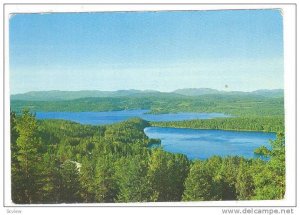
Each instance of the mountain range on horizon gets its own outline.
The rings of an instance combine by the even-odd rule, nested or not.
[[[214,89],[208,88],[184,88],[182,89],[178,89],[171,92],[162,92],[154,90],[137,90],[133,89],[127,90],[107,91],[93,90],[67,91],[54,90],[48,91],[33,91],[25,93],[11,95],[11,100],[17,100],[40,101],[51,101],[70,100],[91,97],[97,98],[98,97],[113,97],[136,96],[157,96],[161,95],[188,96],[192,96],[213,95],[211,94],[220,95],[247,95],[269,97],[284,97],[284,89],[265,89],[257,90],[249,92],[239,91],[222,91]]]

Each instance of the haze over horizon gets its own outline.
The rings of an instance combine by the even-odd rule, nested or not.
[[[177,89],[170,91],[163,91],[151,89],[140,90],[138,89],[122,89],[110,91],[93,89],[87,90],[43,90],[31,91],[20,93],[11,94],[12,96],[17,95],[25,94],[29,93],[48,92],[107,92],[112,93],[112,92],[131,91],[147,92],[151,92],[170,93],[176,93],[177,91],[186,90],[197,90],[201,91],[202,90],[213,91],[217,91],[220,93],[227,93],[234,92],[249,93],[259,91],[281,91],[285,90],[280,88],[272,89],[259,89],[251,91],[246,91],[236,90],[232,91],[227,89],[223,90],[219,90],[211,88],[179,88],[181,89]]]
[[[71,13],[49,14],[15,14],[10,20],[10,86],[11,94],[23,93],[33,91],[46,91],[53,90],[70,91],[91,90],[111,91],[135,89],[140,90],[154,89],[163,92],[171,92],[178,89],[189,88],[208,88],[229,91],[243,91],[247,92],[262,89],[283,89],[283,36],[282,17],[279,10],[229,10],[225,11],[199,11],[155,12]]]

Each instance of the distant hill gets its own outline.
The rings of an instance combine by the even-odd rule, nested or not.
[[[252,92],[252,94],[257,95],[268,97],[284,97],[284,90],[282,89],[275,89],[273,90],[257,90]]]
[[[175,93],[188,96],[196,96],[203,95],[214,94],[218,94],[222,92],[214,89],[206,88],[183,88],[185,89],[180,89],[173,91]]]
[[[84,98],[91,98],[96,97],[94,98],[105,97],[114,97],[129,96],[137,94],[149,93],[157,92],[155,91],[151,91],[129,90],[107,91],[90,90],[78,91],[64,91],[54,90],[52,91],[34,91],[21,94],[19,94],[11,95],[11,100],[16,100],[37,101],[55,101],[70,100]]]
[[[284,96],[284,92],[283,89],[275,89],[269,90],[265,89],[253,91],[252,92],[234,91],[221,91],[213,89],[207,88],[187,88],[183,89],[179,89],[172,92],[182,95],[189,96],[197,96],[214,94],[219,95],[251,95],[256,96],[273,97],[271,98],[278,97],[282,97]]]
[[[19,94],[11,95],[11,100],[36,101],[56,101],[71,100],[83,98],[94,98],[117,97],[146,97],[177,96],[187,96],[191,97],[195,96],[210,95],[214,94],[217,95],[247,95],[268,97],[273,98],[280,97],[284,97],[284,92],[282,89],[268,90],[257,90],[252,92],[232,91],[219,91],[214,89],[206,88],[186,88],[184,89],[179,89],[169,93],[150,90],[140,91],[142,90],[129,90],[107,91],[90,90],[78,91],[61,91],[57,90],[49,91],[35,91]]]

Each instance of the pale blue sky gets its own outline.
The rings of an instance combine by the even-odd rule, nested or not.
[[[258,89],[268,89],[283,88],[283,35],[282,16],[278,10],[229,10],[227,11],[160,12],[71,13],[51,14],[17,14],[10,18],[10,86],[11,94],[42,90],[92,90],[151,89],[163,91],[170,91],[181,88],[201,88],[205,87],[223,90],[225,85],[229,86],[228,90],[252,91]]]

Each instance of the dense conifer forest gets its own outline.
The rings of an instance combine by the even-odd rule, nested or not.
[[[37,120],[30,111],[26,110],[19,114],[11,111],[11,131],[12,201],[17,204],[66,203],[147,202],[192,201],[213,200],[236,200],[283,199],[285,192],[285,149],[283,117],[251,118],[233,118],[162,123],[158,125],[163,126],[224,129],[256,130],[277,132],[277,139],[271,142],[272,149],[260,148],[255,151],[264,159],[246,159],[242,157],[221,157],[215,156],[205,160],[188,160],[185,155],[168,153],[160,148],[152,148],[147,146],[158,141],[150,139],[144,134],[144,128],[150,126],[149,122],[136,118],[116,124],[101,126],[90,126],[62,120]]]
[[[279,132],[284,130],[284,116],[269,116],[265,117],[261,116],[260,117],[254,116],[247,116],[245,117],[238,117],[220,118],[200,120],[191,120],[164,122],[151,122],[151,126],[168,127],[184,128],[203,129],[217,129],[226,130],[247,131],[254,131],[275,132]]]
[[[128,96],[105,97],[91,98],[83,98],[68,100],[48,100],[46,99],[38,101],[34,100],[11,100],[11,109],[16,112],[21,112],[25,107],[34,112],[80,112],[84,111],[89,112],[105,111],[126,110],[140,109],[149,110],[149,113],[154,113],[158,114],[163,113],[190,112],[216,112],[228,114],[236,116],[269,116],[284,115],[284,109],[283,107],[284,101],[283,97],[264,96],[258,95],[254,93],[248,94],[231,94],[227,95],[219,94],[212,94],[196,96],[189,96],[172,93],[145,93],[143,94],[136,94]]]
[[[233,201],[220,203],[226,206],[238,206],[235,201],[252,200],[250,204],[262,206],[263,202],[256,204],[255,200],[293,200],[285,197],[286,189],[286,171],[285,128],[285,104],[293,104],[291,93],[294,83],[286,90],[286,76],[294,77],[293,66],[293,52],[286,62],[285,53],[294,42],[292,36],[285,42],[284,37],[294,32],[293,25],[287,27],[286,23],[293,23],[294,12],[293,5],[266,5],[262,8],[254,3],[250,5],[218,5],[196,6],[190,3],[150,4],[98,3],[77,3],[70,7],[65,3],[3,3],[3,10],[7,9],[3,15],[4,35],[7,40],[4,53],[6,61],[3,70],[4,125],[9,125],[10,137],[4,137],[5,158],[11,158],[10,179],[10,194],[5,193],[5,206],[20,207],[17,211],[7,209],[6,213],[22,213],[22,206],[49,206],[88,203],[94,206],[114,206],[118,203],[127,206],[138,206],[126,203],[148,203],[139,206],[161,206],[190,205],[186,202],[199,202],[195,205],[214,206],[206,201]]]

